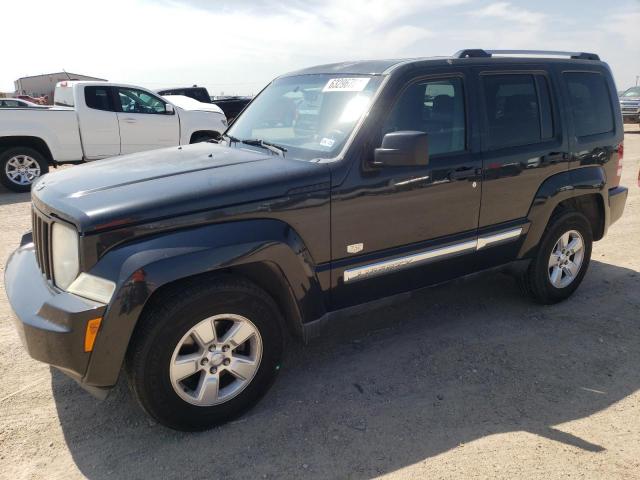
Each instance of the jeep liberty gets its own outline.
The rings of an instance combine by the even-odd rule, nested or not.
[[[592,246],[622,214],[628,190],[620,185],[623,138],[622,117],[610,68],[593,53],[473,50],[442,58],[361,61],[313,67],[276,78],[245,109],[218,144],[210,142],[137,153],[48,174],[34,182],[32,190],[33,228],[10,258],[5,273],[6,289],[23,343],[32,357],[57,367],[97,396],[104,396],[125,369],[133,393],[145,411],[164,425],[181,430],[203,430],[241,415],[261,398],[278,375],[286,336],[307,340],[320,335],[328,322],[378,300],[498,266],[516,265],[524,289],[539,303],[550,304],[566,299],[577,289],[587,272]]]

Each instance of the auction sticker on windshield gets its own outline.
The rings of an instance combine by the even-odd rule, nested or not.
[[[339,91],[344,92],[359,92],[364,90],[370,79],[365,77],[358,77],[354,78],[334,78],[329,80],[325,86],[322,91],[325,92]]]

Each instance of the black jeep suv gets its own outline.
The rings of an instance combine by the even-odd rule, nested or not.
[[[318,66],[279,77],[265,88],[227,131],[222,141],[139,153],[48,174],[33,185],[33,233],[27,233],[6,267],[6,289],[24,345],[33,357],[61,369],[98,396],[115,384],[123,364],[135,397],[149,414],[168,427],[187,430],[206,429],[245,412],[267,391],[279,369],[286,333],[305,340],[321,334],[327,322],[363,304],[500,265],[519,265],[523,285],[538,302],[549,304],[568,298],[586,275],[592,246],[622,214],[628,190],[619,185],[623,147],[622,118],[610,69],[595,54],[552,52],[494,52],[467,49],[447,58],[364,61]]]

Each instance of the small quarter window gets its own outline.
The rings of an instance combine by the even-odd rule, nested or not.
[[[569,93],[569,99],[576,137],[580,137],[610,132],[614,130],[614,121],[609,92],[604,76],[595,72],[565,72],[564,76]]]

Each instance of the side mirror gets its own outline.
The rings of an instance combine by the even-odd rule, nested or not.
[[[421,131],[398,131],[386,134],[383,139],[381,148],[375,149],[374,155],[374,166],[410,166],[427,165],[429,161],[428,146],[428,134]]]
[[[165,114],[172,115],[176,114],[175,113],[174,105],[166,103],[168,104],[165,104]]]

